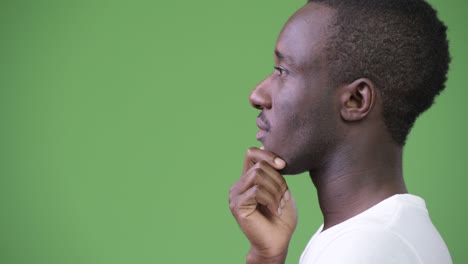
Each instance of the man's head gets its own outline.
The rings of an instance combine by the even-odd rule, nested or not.
[[[423,0],[312,0],[291,17],[284,27],[278,39],[275,50],[275,71],[255,88],[250,98],[253,106],[262,110],[257,122],[262,129],[258,137],[265,147],[285,159],[288,165],[282,173],[287,174],[299,173],[327,165],[327,157],[340,149],[340,144],[359,136],[364,136],[379,130],[385,130],[386,134],[397,146],[403,146],[410,129],[418,115],[430,107],[435,97],[444,87],[449,60],[446,27],[437,19],[435,11]]]
[[[331,23],[334,11],[329,8],[314,4],[305,6],[294,14],[283,28],[275,47],[275,71],[257,86],[252,93],[250,99],[252,105],[263,111],[257,120],[258,126],[264,129],[256,136],[267,149],[277,154],[285,160],[287,165],[283,174],[293,174],[303,172],[309,169],[311,158],[322,154],[330,149],[335,137],[330,135],[334,133],[337,121],[335,112],[331,108],[332,98],[331,87],[328,87],[325,57],[323,53],[327,26]],[[319,163],[318,159],[313,161]]]

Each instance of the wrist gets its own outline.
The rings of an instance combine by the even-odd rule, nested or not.
[[[266,256],[262,254],[260,254],[256,251],[252,249],[251,249],[248,254],[246,263],[249,264],[284,264],[285,262],[288,251],[287,249],[282,252],[279,254],[271,256]]]

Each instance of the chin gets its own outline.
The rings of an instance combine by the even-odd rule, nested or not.
[[[271,148],[268,144],[264,144],[267,142],[264,142],[263,147],[266,149],[264,150],[270,151],[275,154],[282,159],[286,161],[286,165],[284,169],[278,171],[283,175],[292,175],[299,174],[305,171],[301,170],[303,171],[300,170],[295,166],[290,161],[286,155],[280,151],[276,151],[275,148]]]
[[[303,173],[307,171],[308,171],[306,167],[307,166],[302,166],[305,164],[301,164],[298,159],[292,158],[285,154],[283,159],[285,160],[286,164],[285,168],[279,171],[282,175],[295,175]]]
[[[303,173],[308,171],[307,166],[303,166],[306,164],[301,164],[300,159],[299,159],[290,153],[285,149],[284,148],[273,145],[273,146],[267,143],[269,142],[262,142],[265,149],[266,150],[270,151],[277,155],[279,157],[286,161],[286,165],[285,168],[279,171],[282,175],[295,175]]]
[[[302,169],[296,168],[286,165],[286,167],[278,172],[284,176],[285,175],[295,175],[303,173],[307,171],[306,169]]]

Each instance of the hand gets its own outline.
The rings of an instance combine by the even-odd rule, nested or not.
[[[288,189],[288,187],[283,177],[278,171],[285,167],[285,162],[273,153],[259,148],[250,148],[247,152],[245,159],[243,171],[241,178],[231,187],[229,199],[231,211],[251,244],[248,260],[258,260],[262,263],[283,263],[287,253],[289,242],[297,224],[297,212],[295,203]]]

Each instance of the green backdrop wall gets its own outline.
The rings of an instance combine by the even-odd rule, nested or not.
[[[252,88],[273,69],[272,52],[277,35],[284,22],[304,1],[239,0],[235,1],[202,0],[196,1],[100,0],[74,1],[4,1],[0,5],[0,263],[43,264],[84,263],[242,263],[249,246],[230,214],[227,201],[229,187],[240,175],[245,150],[250,146],[259,146],[255,140],[257,111],[249,107],[247,98]],[[448,26],[453,58],[447,89],[437,100],[435,106],[418,120],[407,145],[404,158],[406,179],[410,191],[425,198],[432,218],[448,245],[455,263],[466,263],[468,259],[467,196],[468,142],[467,109],[464,103],[467,96],[467,35],[466,1],[430,0]],[[288,263],[296,263],[307,241],[321,222],[315,191],[306,174],[287,178],[298,205],[301,220],[290,247]]]

